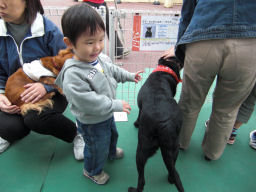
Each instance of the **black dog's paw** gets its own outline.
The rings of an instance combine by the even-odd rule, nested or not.
[[[134,123],[134,126],[137,128],[139,128],[139,123],[137,119]]]
[[[170,184],[174,184],[174,181],[172,177],[168,176],[168,181]]]
[[[136,189],[138,188],[130,187],[128,188],[128,192],[140,192]]]

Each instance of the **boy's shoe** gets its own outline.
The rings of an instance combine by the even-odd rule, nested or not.
[[[254,149],[256,149],[256,130],[252,131],[250,133],[250,140],[249,145]]]
[[[73,148],[74,154],[75,159],[78,160],[83,160],[84,158],[84,148],[85,144],[82,136],[80,133],[77,133],[76,137],[75,137],[73,142],[74,144]]]
[[[106,183],[109,179],[110,178],[108,174],[103,171],[98,175],[90,176],[89,175],[87,171],[85,169],[83,172],[84,176],[88,177],[90,179],[94,182],[100,185],[102,185]]]
[[[118,147],[116,148],[116,152],[115,156],[110,156],[108,157],[110,161],[111,160],[119,159],[123,158],[124,154],[123,149],[122,149]]]
[[[120,59],[128,55],[130,52],[128,49],[124,49],[123,52],[123,53],[116,55],[115,54],[115,59]]]
[[[0,138],[0,153],[4,152],[8,147],[9,147],[10,143],[1,137]]]
[[[230,145],[234,144],[236,138],[236,134],[231,134],[228,141],[227,140],[227,144],[231,144]]]
[[[123,149],[122,149],[118,147],[116,149],[116,154],[115,159],[118,159],[123,158],[124,154],[124,153]]]
[[[234,144],[237,134],[237,130],[239,130],[237,128],[233,127],[232,132],[230,136],[228,142],[227,140],[227,144],[231,144],[230,145]]]

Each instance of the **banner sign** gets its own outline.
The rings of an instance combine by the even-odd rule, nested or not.
[[[170,47],[174,46],[176,44],[178,31],[178,26],[180,17],[178,16],[146,16],[134,15],[133,30],[132,50],[135,51],[162,51],[170,49]]]

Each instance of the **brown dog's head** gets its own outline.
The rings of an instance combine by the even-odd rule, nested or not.
[[[51,57],[52,56],[42,58],[40,59],[44,67],[48,69],[54,73],[57,76],[62,68],[66,60],[73,57],[73,54],[71,50],[67,48],[59,51],[58,55]]]

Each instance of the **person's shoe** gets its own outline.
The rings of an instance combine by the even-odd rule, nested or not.
[[[74,144],[73,148],[74,154],[75,159],[78,160],[83,160],[84,158],[84,148],[85,144],[82,136],[80,133],[77,133],[76,137],[75,137],[73,142]]]
[[[3,152],[9,147],[10,143],[1,137],[0,138],[0,154]]]
[[[115,54],[115,59],[119,59],[123,58],[129,54],[131,52],[127,49],[125,49],[124,48],[123,53],[116,55]]]
[[[213,159],[211,159],[205,155],[204,157],[206,161],[211,161]]]
[[[249,145],[254,149],[256,149],[256,130],[252,131],[250,133],[250,140]]]
[[[207,128],[209,124],[209,120],[208,119],[205,123],[205,127]]]
[[[85,169],[83,172],[84,176],[85,176],[90,179],[94,182],[100,185],[102,185],[106,183],[109,179],[110,178],[108,174],[103,171],[98,175],[90,176],[89,175],[87,171]]]
[[[234,144],[237,134],[237,130],[239,130],[237,128],[233,127],[232,132],[230,136],[228,142],[227,140],[227,144],[231,144],[230,145]]]
[[[231,144],[230,145],[234,144],[236,138],[236,134],[231,134],[229,140],[228,139],[227,144]]]

